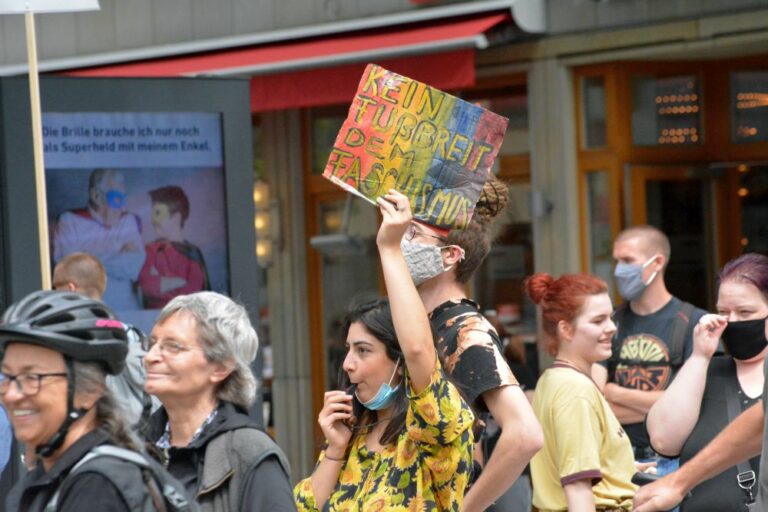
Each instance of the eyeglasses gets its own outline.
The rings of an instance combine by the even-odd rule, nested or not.
[[[408,227],[404,235],[404,239],[409,242],[413,240],[416,236],[423,237],[427,237],[436,239],[442,242],[447,242],[444,238],[427,232],[418,227],[415,223],[411,223]]]
[[[152,337],[148,337],[143,339],[141,344],[144,351],[148,353],[156,346],[159,348],[161,355],[171,356],[175,356],[185,352],[201,348],[198,347],[181,344],[172,340],[164,340],[160,341]]]
[[[42,379],[50,377],[67,377],[67,372],[47,373],[24,373],[17,375],[11,375],[0,372],[0,394],[6,394],[9,389],[12,382],[16,382],[19,392],[26,396],[34,396],[40,391]]]

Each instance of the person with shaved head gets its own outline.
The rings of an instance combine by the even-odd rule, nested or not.
[[[141,334],[137,329],[129,328],[127,333],[128,343],[128,351],[125,368],[117,375],[107,375],[106,381],[113,394],[118,398],[131,425],[137,426],[142,420],[142,415],[148,417],[151,410],[159,408],[159,402],[144,392],[145,371],[142,362],[145,354],[141,346]],[[102,301],[107,284],[107,275],[104,267],[100,260],[92,254],[81,252],[74,252],[61,259],[55,266],[53,276],[53,288],[58,291],[79,293],[97,301]]]
[[[614,242],[613,257],[616,262],[614,276],[617,290],[625,302],[614,314],[617,332],[614,338],[611,359],[593,367],[593,379],[603,390],[606,398],[630,439],[636,459],[642,461],[658,461],[660,474],[676,468],[676,460],[661,459],[651,448],[645,421],[647,413],[668,386],[692,351],[692,334],[694,326],[705,312],[673,296],[666,287],[665,272],[671,256],[669,238],[655,226],[641,225],[630,227],[619,233]]]
[[[70,254],[57,263],[54,269],[53,280],[53,286],[55,290],[77,292],[96,300],[102,300],[107,284],[107,276],[103,265],[98,258],[90,254],[82,252],[76,252]]]

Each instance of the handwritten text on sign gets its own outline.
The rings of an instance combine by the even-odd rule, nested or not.
[[[392,187],[409,196],[415,219],[442,228],[463,228],[468,223],[494,160],[498,153],[507,125],[507,119],[494,113],[424,84],[391,72],[371,63],[366,69],[347,117],[332,149],[324,174],[326,178],[340,180],[372,200],[383,195]]]

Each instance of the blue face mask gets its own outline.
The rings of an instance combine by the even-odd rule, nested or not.
[[[400,384],[396,385],[393,389],[390,385],[399,365],[399,359],[398,359],[388,383],[382,383],[376,395],[367,402],[362,402],[357,394],[355,390],[355,396],[361,403],[365,407],[370,410],[378,411],[387,407],[392,403],[396,396],[396,393],[399,388]]]
[[[642,294],[645,289],[655,278],[659,271],[653,273],[647,282],[643,282],[642,277],[643,270],[656,258],[654,256],[642,265],[619,262],[615,267],[614,275],[619,293],[625,300],[630,301],[637,299]]]
[[[120,191],[115,189],[111,189],[105,193],[105,195],[108,206],[114,209],[119,209],[123,207],[125,203],[126,195]]]

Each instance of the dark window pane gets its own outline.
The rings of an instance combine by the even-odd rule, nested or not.
[[[633,79],[633,100],[632,129],[633,143],[638,146],[662,146],[702,144],[701,124],[701,99],[699,89],[699,79],[695,76],[681,76],[660,78],[645,76],[638,76]]]

